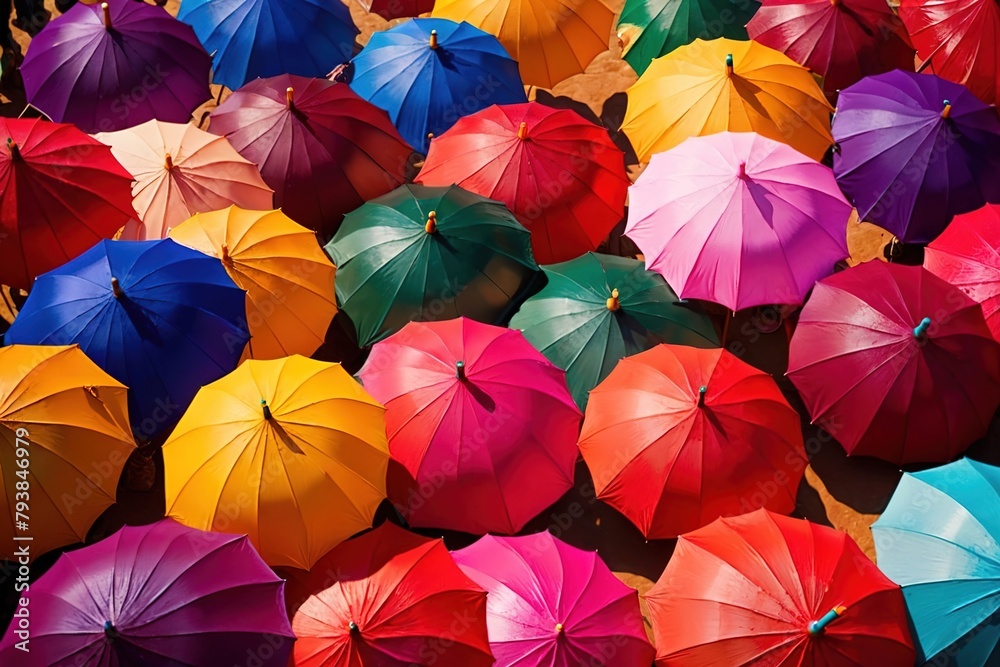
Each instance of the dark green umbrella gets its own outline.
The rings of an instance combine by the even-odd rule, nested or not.
[[[501,203],[470,193],[456,186],[436,187],[406,185],[367,203],[346,216],[341,227],[325,248],[337,267],[335,286],[339,307],[354,324],[360,346],[367,346],[401,329],[407,322],[444,320],[462,316],[492,324],[501,323],[538,273],[538,267],[532,256],[529,233]]]
[[[649,349],[661,343],[681,344],[696,347],[719,347],[719,340],[709,317],[687,304],[682,303],[660,275],[646,270],[641,261],[602,254],[589,253],[573,260],[542,267],[548,282],[539,292],[525,301],[509,323],[511,328],[521,329],[525,337],[554,364],[567,371],[567,379],[572,395],[582,410],[586,405],[589,392],[608,375],[620,359]]]

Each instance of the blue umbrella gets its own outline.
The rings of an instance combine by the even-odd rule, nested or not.
[[[934,665],[958,667],[980,667],[1000,664],[1000,489],[1000,468],[966,459],[917,473],[904,475],[884,513],[872,527],[879,566],[887,576],[902,587],[918,646],[925,660]]]
[[[235,90],[254,78],[290,74],[311,77],[324,77],[339,64],[347,62],[353,53],[354,39],[359,32],[352,21],[349,10],[340,0],[183,0],[177,18],[193,26],[196,35],[209,53],[213,54],[214,81]]]
[[[249,339],[245,310],[245,293],[236,286],[219,260],[166,239],[157,241],[103,241],[70,262],[38,277],[23,308],[5,337],[7,343],[50,345],[78,344],[86,355],[114,378],[130,387],[129,398],[130,419],[136,439],[148,440],[178,420],[199,388],[234,370]]]
[[[368,44],[352,61],[351,88],[363,98],[388,112],[397,129],[406,141],[417,150],[426,153],[429,142],[428,132],[436,136],[450,128],[459,118],[492,105],[525,102],[526,98],[518,67],[495,37],[468,24],[439,19],[426,18],[408,21],[385,31],[373,34]]]

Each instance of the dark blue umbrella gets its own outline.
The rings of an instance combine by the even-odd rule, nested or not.
[[[38,277],[24,306],[4,339],[8,344],[77,345],[102,369],[129,387],[129,411],[134,434],[140,441],[149,439],[177,421],[199,388],[234,370],[249,339],[245,310],[245,293],[236,286],[219,260],[166,239],[157,241],[103,241],[61,267]]]
[[[428,133],[437,135],[447,130],[460,118],[492,105],[525,102],[526,98],[518,67],[495,37],[468,24],[439,19],[413,19],[385,31],[374,33],[368,44],[352,61],[351,88],[363,98],[387,111],[403,138],[417,150],[426,153],[429,142]]]

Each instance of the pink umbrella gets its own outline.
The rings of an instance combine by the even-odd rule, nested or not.
[[[765,304],[801,304],[815,281],[831,273],[836,262],[848,256],[846,229],[852,209],[839,190],[831,170],[783,144],[752,133],[722,133],[689,139],[669,151],[654,155],[648,167],[629,190],[630,205],[626,233],[644,253],[648,270],[660,272],[681,298],[694,298],[719,303],[734,311]]]

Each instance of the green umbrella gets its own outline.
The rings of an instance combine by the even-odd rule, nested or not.
[[[618,33],[624,44],[623,57],[638,74],[642,75],[653,59],[664,55],[697,39],[710,40],[722,37],[739,40],[748,40],[748,35],[745,27],[762,3],[755,0],[626,0],[618,24]]]
[[[548,282],[539,292],[525,301],[510,322],[510,327],[521,329],[525,337],[555,365],[567,371],[567,379],[572,395],[581,409],[585,408],[590,390],[606,378],[620,359],[649,349],[660,343],[682,344],[697,347],[719,347],[719,341],[709,316],[682,302],[659,274],[645,270],[643,263],[633,259],[589,253],[573,260],[542,267]]]
[[[348,215],[326,249],[337,268],[335,286],[339,307],[355,326],[360,346],[367,346],[394,333],[409,322],[445,320],[461,316],[492,324],[501,323],[539,273],[531,251],[530,234],[502,203],[487,199],[456,187],[432,187],[404,185],[389,193],[366,203]]]

